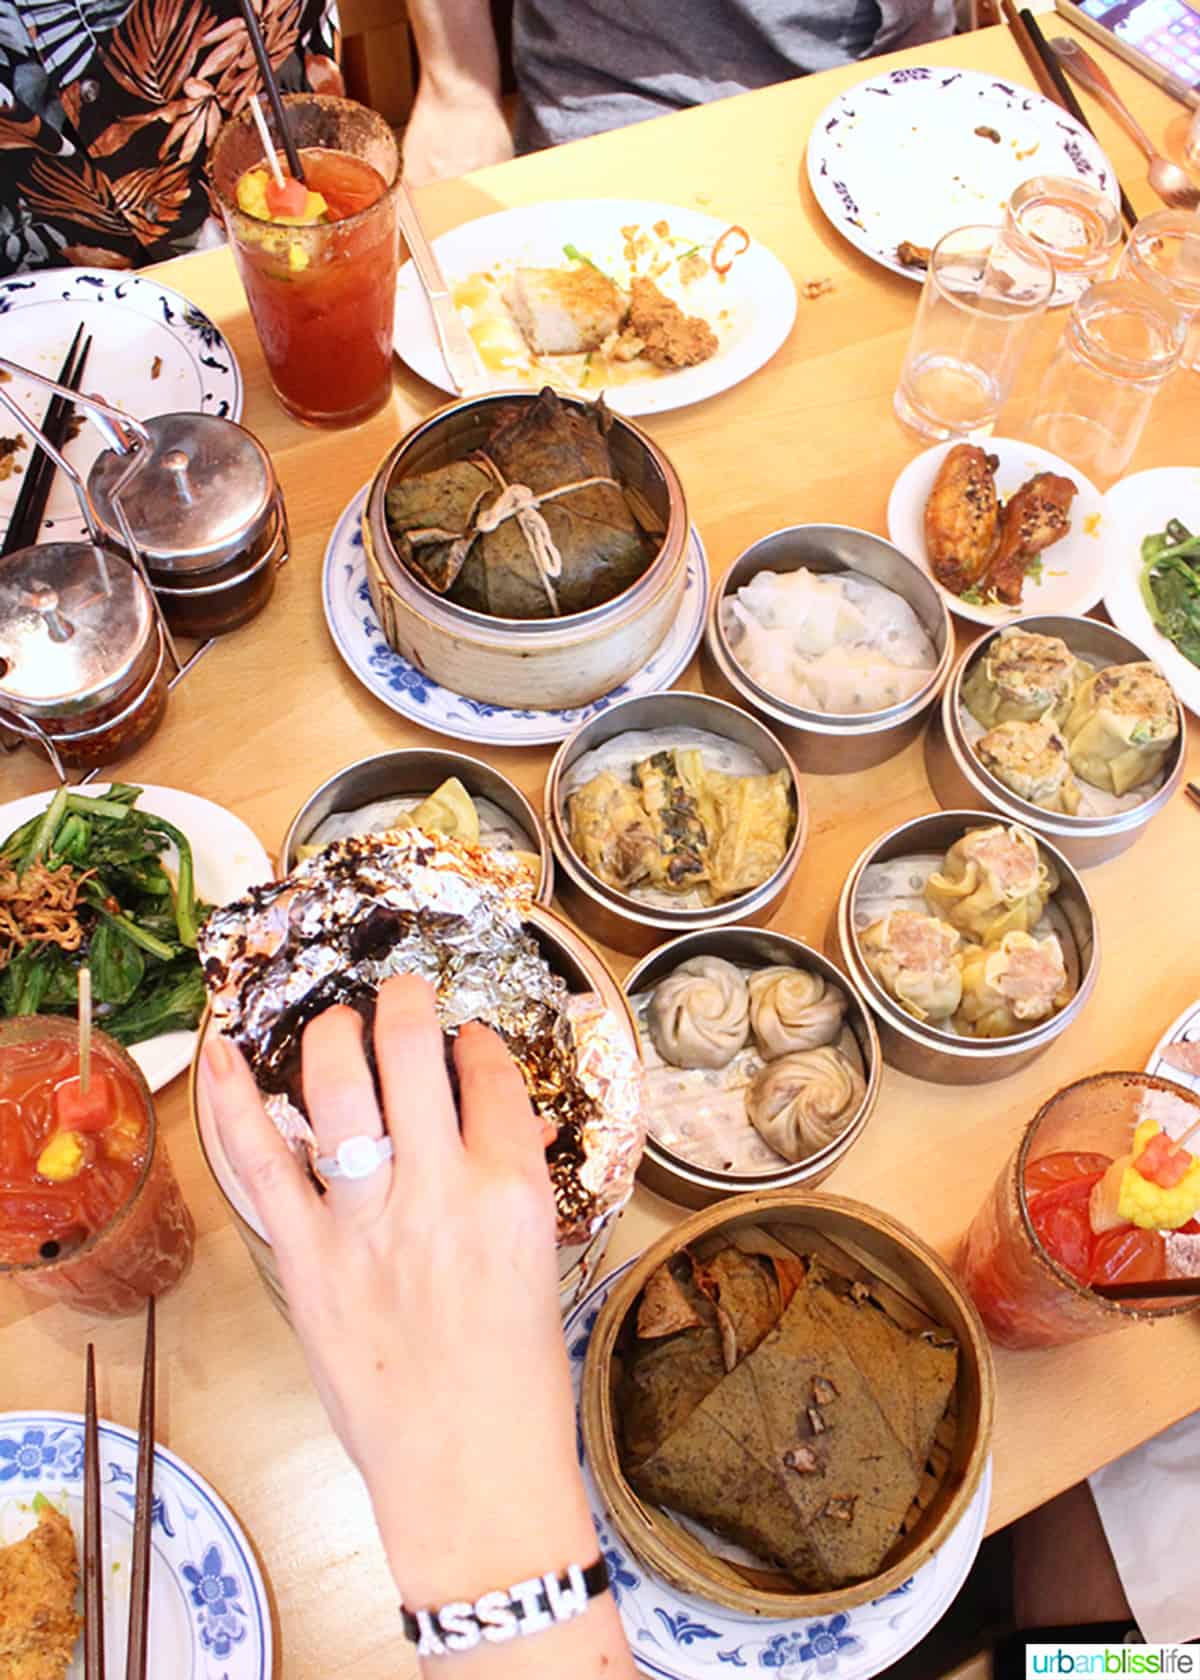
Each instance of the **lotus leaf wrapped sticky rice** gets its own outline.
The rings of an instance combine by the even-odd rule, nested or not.
[[[907,909],[894,910],[867,926],[858,937],[866,965],[890,996],[918,1021],[936,1023],[947,1020],[958,1009],[962,994],[961,959],[962,938],[956,929],[938,918]]]
[[[1179,733],[1179,708],[1171,688],[1156,666],[1147,661],[1108,667],[1093,674],[1079,689],[1064,729],[1069,744],[1071,764],[1077,775],[1092,785],[1119,796],[1141,786],[1158,773]]]
[[[1016,929],[1005,934],[998,943],[968,948],[962,958],[963,997],[954,1023],[962,1033],[993,1039],[1019,1033],[1050,1016],[1069,1002],[1071,991],[1061,945],[1053,933],[1040,940]]]
[[[1090,675],[1090,668],[1074,654],[1061,638],[1013,628],[998,633],[974,664],[963,686],[963,699],[971,715],[986,729],[1007,721],[1035,721],[1049,713],[1058,724],[1064,723],[1079,685]]]
[[[947,851],[941,869],[928,876],[924,895],[931,909],[966,937],[980,943],[994,943],[1010,930],[1032,931],[1040,919],[1049,898],[1059,884],[1057,874],[1043,854],[1035,838],[1026,828],[1000,825],[970,830]]]
[[[1080,809],[1081,793],[1070,763],[1067,744],[1051,714],[1031,722],[1013,719],[998,724],[979,740],[975,749],[982,764],[1004,785],[1019,797],[1049,812],[1073,815]]]

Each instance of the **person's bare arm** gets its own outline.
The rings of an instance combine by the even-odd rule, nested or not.
[[[499,58],[489,0],[409,0],[409,17],[420,60],[419,89],[404,137],[404,175],[410,186],[457,175],[512,157],[512,138],[501,108]]]

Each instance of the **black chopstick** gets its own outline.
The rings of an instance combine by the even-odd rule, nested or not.
[[[1200,785],[1190,782],[1186,784],[1186,794],[1193,804],[1200,808]]]
[[[1090,1285],[1092,1292],[1108,1300],[1121,1301],[1151,1300],[1172,1297],[1193,1297],[1200,1307],[1200,1276],[1152,1281],[1103,1284],[1099,1283]]]
[[[126,1680],[146,1680],[150,1574],[150,1547],[152,1520],[155,1447],[155,1373],[156,1351],[155,1302],[153,1296],[148,1300],[139,1423],[138,1456],[127,1650]]]
[[[0,550],[0,555],[5,555],[37,542],[56,468],[47,453],[38,445],[33,450]],[[61,449],[71,408],[68,400],[56,393],[46,408],[41,429],[51,443]],[[91,340],[84,347],[82,354],[76,359],[84,329],[81,322],[58,375],[58,383],[78,390]]]
[[[1090,133],[1094,133],[1056,55],[1047,41],[1033,13],[1027,8],[1022,8],[1019,15],[1028,33],[1030,40],[1058,94],[1060,101],[1075,119]],[[1131,230],[1139,218],[1123,188],[1118,180],[1121,214]]]
[[[103,1567],[100,1474],[95,1382],[94,1348],[89,1342],[86,1355],[86,1385],[84,1463],[84,1648],[85,1680],[105,1680],[103,1609]]]
[[[306,179],[298,153],[286,122],[279,89],[255,14],[250,0],[240,0],[241,8],[264,85],[281,138],[292,176],[303,184]]]

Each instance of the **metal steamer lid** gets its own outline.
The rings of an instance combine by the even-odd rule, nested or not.
[[[238,557],[255,540],[275,506],[276,484],[268,455],[255,437],[236,423],[213,415],[182,413],[156,416],[145,422],[154,449],[121,493],[121,505],[147,566],[155,573],[182,577],[215,569]],[[99,518],[114,541],[123,542],[110,491],[127,465],[126,458],[110,450],[98,456],[88,480]]]
[[[86,543],[57,543],[22,549],[0,561],[0,702],[34,718],[55,718],[79,714],[117,698],[134,679],[158,628],[149,591],[130,563]]]

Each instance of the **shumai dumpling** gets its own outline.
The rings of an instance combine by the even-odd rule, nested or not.
[[[868,968],[891,997],[916,1020],[940,1023],[955,1013],[961,1000],[961,936],[955,928],[935,917],[904,909],[893,911],[866,927],[859,935],[859,944]]]
[[[468,792],[457,777],[449,777],[412,811],[408,820],[414,825],[428,831],[460,839],[473,844],[478,842],[480,835],[480,824],[477,810]]]
[[[974,719],[987,729],[1005,721],[1035,721],[1050,713],[1055,722],[1063,724],[1076,692],[1090,670],[1060,638],[1014,628],[1000,631],[976,660],[962,687],[963,700]]]
[[[1082,780],[1119,796],[1146,783],[1159,771],[1179,733],[1179,708],[1171,687],[1155,665],[1147,661],[1109,667],[1095,673],[1080,687],[1064,729],[1069,744],[1071,765]]]
[[[1041,918],[1047,901],[1059,884],[1057,874],[1044,857],[1033,834],[1017,825],[971,829],[947,851],[941,870],[929,875],[924,894],[931,909],[969,939],[982,944],[994,943],[1013,929],[1030,932]]]
[[[967,949],[962,960],[963,997],[954,1024],[965,1034],[995,1039],[1021,1032],[1064,1007],[1072,995],[1061,946],[1055,934],[1037,940],[1024,931],[1007,932],[998,943]]]
[[[814,1049],[832,1042],[838,1036],[847,1007],[846,994],[816,973],[786,965],[773,965],[757,971],[749,978],[750,1027],[759,1052],[767,1060],[793,1052]]]
[[[1078,810],[1082,796],[1069,760],[1067,743],[1049,713],[1036,721],[1011,720],[998,724],[976,743],[975,751],[984,767],[1015,795],[1049,812],[1074,815]]]
[[[716,956],[702,955],[686,960],[656,986],[646,1017],[651,1037],[663,1060],[682,1068],[723,1068],[746,1044],[749,1033],[749,994],[745,978],[734,965]]]
[[[827,1045],[811,1050],[792,1052],[765,1064],[747,1093],[747,1115],[759,1134],[784,1160],[802,1161],[827,1146],[842,1134],[862,1103],[866,1085],[860,1070],[838,1047]]]

